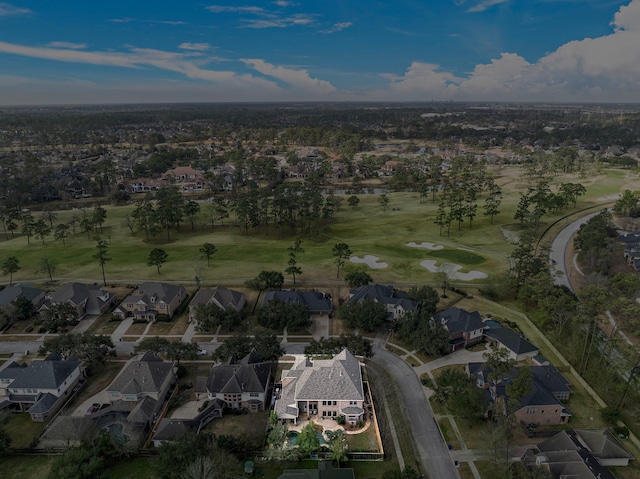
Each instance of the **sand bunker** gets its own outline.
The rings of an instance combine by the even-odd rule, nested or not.
[[[456,280],[469,281],[477,279],[484,279],[488,277],[485,273],[478,271],[474,270],[467,273],[463,273],[458,271],[463,268],[461,265],[452,263],[443,263],[443,265],[451,265],[447,267],[452,271],[450,275],[450,279]],[[440,266],[436,266],[438,260],[425,260],[420,262],[420,265],[425,268],[432,273],[436,273],[441,271]]]
[[[363,263],[373,269],[383,269],[388,267],[388,264],[385,262],[379,262],[380,258],[376,256],[370,255],[366,255],[361,258],[357,256],[353,256],[350,258],[350,262],[355,263]]]
[[[429,242],[423,242],[419,244],[415,242],[410,242],[406,244],[406,246],[414,248],[423,248],[431,250],[439,250],[443,249],[443,245],[439,245]]]

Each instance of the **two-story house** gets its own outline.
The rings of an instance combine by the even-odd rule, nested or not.
[[[148,352],[128,362],[111,384],[106,389],[108,399],[111,404],[117,401],[137,402],[146,398],[150,398],[162,404],[167,392],[176,379],[173,362],[165,361]]]
[[[281,388],[276,397],[275,410],[278,419],[291,421],[295,423],[300,416],[316,416],[324,418],[336,418],[343,415],[347,424],[355,424],[364,419],[364,392],[360,362],[345,348],[331,359],[311,359],[303,356],[297,357],[295,364],[291,369],[282,371]]]
[[[18,297],[22,296],[33,303],[34,310],[38,310],[44,301],[45,299],[45,291],[39,288],[35,288],[29,285],[17,284],[8,286],[1,291],[0,292],[0,306],[5,306],[14,305]]]
[[[253,413],[264,410],[267,403],[267,392],[271,383],[271,362],[264,362],[251,353],[238,361],[233,357],[225,364],[217,365],[210,370],[206,384],[209,401],[217,399],[224,401],[226,407],[232,409],[246,409]]]
[[[470,313],[463,309],[454,307],[443,311],[433,316],[434,320],[438,321],[449,331],[450,337],[449,344],[450,342],[452,352],[459,350],[483,340],[483,332],[486,327],[485,323],[481,319],[480,314],[476,311]]]
[[[124,299],[114,310],[114,314],[122,319],[129,317],[150,321],[154,321],[159,313],[170,318],[175,312],[187,295],[185,287],[181,286],[158,282],[146,282],[141,285],[129,296]]]
[[[529,390],[523,397],[519,404],[515,405],[515,410],[514,414],[516,422],[550,425],[566,424],[571,414],[565,407],[563,402],[568,401],[571,393],[570,382],[552,365],[546,366],[529,366],[532,378]],[[499,381],[490,380],[492,369],[480,363],[469,363],[466,367],[469,376],[475,379],[476,385],[480,388],[488,390],[491,401],[497,405],[500,404],[504,407],[508,386],[517,373],[518,367],[515,367]]]
[[[389,285],[374,284],[370,285],[365,285],[350,291],[350,296],[347,303],[359,303],[367,300],[377,302],[384,304],[389,314],[389,319],[395,320],[401,317],[406,311],[417,308],[417,302],[407,298],[406,293],[395,289]]]
[[[29,412],[33,421],[45,421],[59,410],[70,397],[72,389],[84,376],[82,362],[74,357],[64,360],[58,353],[52,353],[43,360],[37,360],[27,364],[20,365],[15,362],[11,363],[0,372],[0,406],[2,406]]]
[[[198,305],[207,305],[212,304],[222,309],[232,308],[240,312],[246,303],[246,299],[244,294],[238,291],[219,286],[212,289],[202,289],[195,294],[189,305],[189,321],[191,322],[195,320],[195,310]]]

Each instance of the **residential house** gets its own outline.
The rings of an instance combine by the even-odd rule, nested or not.
[[[184,192],[202,191],[207,188],[207,183],[202,173],[189,166],[180,166],[164,172],[161,179],[171,182],[175,182]]]
[[[164,186],[163,183],[153,179],[145,178],[140,178],[129,181],[129,187],[132,193],[144,193],[158,190]]]
[[[507,349],[509,352],[509,357],[516,361],[522,361],[528,358],[533,358],[539,354],[538,348],[512,329],[500,327],[498,328],[491,328],[484,331],[484,336],[490,344],[494,344],[498,347]]]
[[[276,301],[293,304],[301,304],[307,307],[311,315],[318,315],[327,316],[331,314],[332,310],[332,303],[331,299],[321,292],[301,291],[282,291],[267,291],[263,297],[262,306],[266,305],[269,301]]]
[[[33,421],[45,421],[61,408],[71,396],[72,391],[79,381],[84,379],[84,370],[82,366],[82,362],[74,357],[64,360],[58,353],[52,353],[43,360],[36,360],[27,365],[13,362],[0,371],[0,406],[29,412]]]
[[[117,401],[138,402],[147,397],[161,404],[170,388],[175,382],[176,378],[172,361],[164,361],[151,353],[147,352],[128,362],[111,384],[106,389],[109,402],[113,403]]]
[[[176,310],[185,299],[187,295],[186,290],[183,286],[174,285],[160,282],[146,282],[141,285],[129,296],[124,299],[114,310],[114,314],[122,319],[129,317],[142,320],[154,321],[159,313],[170,318],[173,316]]]
[[[517,406],[514,414],[517,423],[551,425],[565,424],[571,415],[562,402],[570,398],[571,391],[569,381],[553,366],[531,366],[532,380],[529,392],[525,395]],[[470,377],[474,378],[478,387],[487,390],[491,402],[498,404],[504,404],[504,400],[507,394],[507,388],[519,368],[515,367],[498,382],[489,379],[493,370],[480,363],[470,363],[465,367]]]
[[[343,415],[348,424],[354,424],[364,420],[364,392],[360,362],[345,348],[342,352],[329,359],[311,359],[303,356],[297,357],[296,361],[291,369],[282,371],[281,389],[277,394],[274,408],[278,419],[296,422],[300,416],[312,416],[316,415],[323,418],[335,418]]]
[[[617,477],[606,467],[617,467],[626,466],[633,457],[624,447],[611,431],[607,429],[578,429],[561,431],[552,437],[541,443],[536,448],[527,451],[521,462],[530,467],[540,467],[546,469],[554,479],[572,478],[589,479],[613,479]]]
[[[75,307],[78,314],[78,319],[82,319],[87,315],[98,315],[102,314],[114,303],[116,299],[113,293],[103,290],[100,286],[74,282],[63,284],[46,298],[41,309],[47,309],[52,305],[61,304],[67,302],[71,304]]]
[[[453,307],[434,315],[434,320],[438,321],[450,332],[450,343],[452,352],[459,350],[483,340],[483,333],[486,326],[477,311],[469,312],[461,308]]]
[[[170,396],[172,386],[176,380],[173,363],[165,361],[148,352],[139,355],[128,362],[104,392],[105,404],[98,410],[89,415],[77,416],[58,416],[51,424],[40,438],[39,447],[46,448],[66,448],[84,441],[90,441],[104,432],[111,432],[113,438],[121,444],[128,443],[141,446]]]
[[[34,310],[38,310],[44,301],[46,293],[43,289],[35,288],[29,285],[16,284],[5,287],[0,293],[0,306],[4,306],[15,305],[16,299],[20,296],[22,296],[29,300],[34,305]]]
[[[267,394],[271,381],[271,362],[264,362],[251,353],[238,361],[233,357],[226,363],[213,367],[209,373],[206,385],[209,400],[221,399],[228,409],[246,409],[252,412],[263,411],[268,404]]]
[[[198,305],[205,305],[212,304],[222,309],[232,308],[238,311],[242,310],[246,302],[245,295],[241,292],[229,289],[225,287],[219,286],[212,289],[202,289],[196,293],[189,305],[189,320],[190,322],[195,320],[195,310]]]
[[[391,319],[395,320],[401,317],[406,311],[417,308],[417,302],[407,298],[406,293],[396,289],[389,285],[374,284],[370,285],[366,285],[350,291],[350,296],[347,303],[359,303],[363,301],[368,300],[381,303],[385,305]]]

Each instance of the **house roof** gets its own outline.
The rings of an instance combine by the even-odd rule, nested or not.
[[[0,292],[0,306],[5,306],[11,304],[21,295],[30,301],[33,301],[43,294],[44,296],[44,290],[27,285],[15,284],[17,285],[8,286],[1,291]]]
[[[37,398],[35,403],[29,408],[28,412],[31,414],[45,414],[55,405],[59,398],[50,393],[44,394],[39,394]]]
[[[365,285],[360,287],[355,290],[350,291],[350,297],[347,302],[359,303],[365,300],[371,300],[382,303],[386,305],[400,306],[406,310],[417,308],[417,302],[407,298],[405,292],[396,290],[390,285],[373,284],[371,285]]]
[[[271,370],[271,362],[251,362],[241,360],[240,362],[236,362],[218,365],[212,368],[209,372],[206,389],[213,394],[219,393],[240,394],[247,392],[253,392],[264,393],[268,384]]]
[[[159,303],[163,302],[167,304],[173,302],[175,298],[181,294],[185,294],[186,290],[183,286],[170,284],[161,282],[145,282],[131,295],[126,298],[122,303],[132,302],[136,303],[141,302],[147,305]]]
[[[471,313],[461,308],[453,307],[434,315],[434,319],[441,322],[451,334],[460,333],[458,332],[468,333],[480,329],[484,329],[486,326],[482,320],[479,313],[475,311]]]
[[[138,358],[128,363],[107,389],[107,391],[116,391],[122,394],[156,394],[160,393],[163,384],[168,376],[173,374],[173,363],[162,361],[163,360],[148,352]]]
[[[82,362],[73,357],[63,361],[58,354],[52,354],[44,360],[37,360],[28,365],[19,365],[15,362],[11,363],[0,372],[0,379],[14,379],[10,384],[12,388],[27,388],[48,389],[57,390],[80,366]]]
[[[216,304],[220,307],[225,308],[229,307],[238,310],[240,310],[245,301],[245,296],[243,293],[220,286],[213,289],[203,289],[197,292],[189,304],[190,308],[194,307],[200,304]]]
[[[192,421],[190,420],[163,418],[160,422],[156,431],[153,437],[153,440],[158,440],[163,441],[168,440],[172,440],[177,437],[182,436],[190,430],[192,426]]]
[[[547,458],[552,470],[566,471],[570,472],[574,469],[578,471],[583,471],[583,475],[566,476],[580,478],[589,477],[586,473],[601,479],[614,479],[615,477],[609,470],[598,463],[598,458],[609,459],[617,458],[632,459],[632,455],[625,449],[608,429],[578,429],[573,431],[569,430],[562,431],[541,443],[537,446],[543,456]],[[592,445],[596,449],[591,449]]]
[[[340,353],[328,360],[316,360],[312,362],[310,367],[303,366],[300,362],[298,366],[305,367],[295,385],[295,394],[296,400],[364,400],[364,394],[360,363],[346,348]]]
[[[306,291],[267,291],[264,296],[262,303],[264,305],[273,300],[288,303],[302,304],[311,312],[331,312],[332,310],[331,300],[326,298],[323,293]]]
[[[114,295],[110,292],[102,290],[100,286],[75,282],[62,284],[57,290],[50,295],[50,301],[54,304],[62,303],[68,301],[76,305],[84,304],[84,308],[88,310],[95,309],[101,309],[103,305],[113,299]]]
[[[523,337],[511,329],[507,328],[496,328],[494,329],[489,329],[484,332],[485,336],[495,339],[502,345],[516,354],[524,354],[534,352],[538,352],[540,348],[538,348]]]

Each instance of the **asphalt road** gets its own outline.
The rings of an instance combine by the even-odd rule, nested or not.
[[[416,452],[420,459],[421,469],[429,479],[452,479],[460,477],[457,469],[441,436],[435,421],[431,406],[423,391],[423,387],[414,371],[404,360],[384,349],[375,348],[371,361],[386,369],[395,382],[409,416]]]
[[[581,226],[587,222],[593,217],[600,213],[599,212],[589,214],[574,221],[563,228],[554,239],[551,245],[550,257],[551,263],[555,265],[557,271],[562,273],[560,276],[556,277],[555,282],[558,285],[564,285],[574,292],[568,273],[574,265],[571,262],[568,266],[565,261],[567,248],[574,234],[579,230]]]

